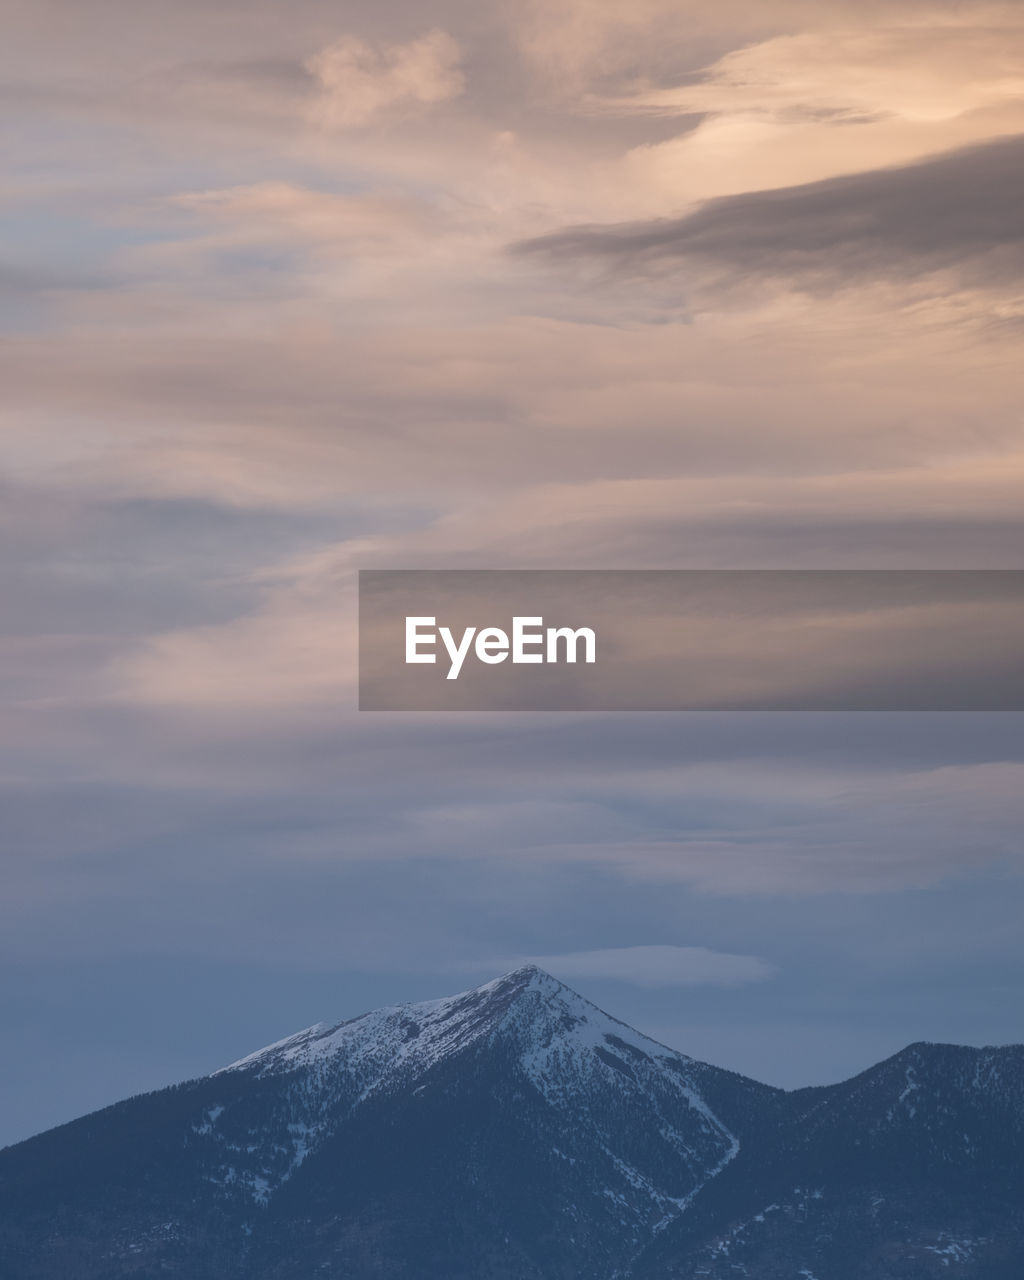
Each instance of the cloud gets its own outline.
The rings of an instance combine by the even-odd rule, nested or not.
[[[700,74],[675,85],[642,80],[620,100],[608,102],[606,109],[643,111],[656,116],[677,111],[700,123],[678,138],[640,143],[627,160],[633,179],[680,203],[760,189],[781,188],[830,177],[910,163],[936,153],[1024,132],[1024,44],[1019,18],[970,6],[958,15],[911,15],[898,9],[873,23],[819,24],[730,50]]]
[[[319,94],[310,109],[312,118],[326,127],[344,129],[364,125],[380,116],[417,111],[456,97],[463,92],[465,81],[460,67],[461,51],[457,41],[445,31],[433,30],[407,43],[372,44],[354,35],[343,36],[308,59],[305,66],[318,82]]]
[[[532,962],[566,980],[581,978],[612,979],[647,988],[707,986],[728,987],[765,981],[775,975],[774,967],[759,957],[721,952],[701,947],[665,945],[640,946],[583,951],[566,954],[532,957]]]
[[[905,279],[953,269],[973,283],[993,283],[1024,274],[1024,230],[1017,212],[1024,197],[1024,140],[1022,136],[971,147],[908,166],[845,176],[778,190],[760,191],[714,199],[683,217],[617,225],[570,228],[518,244],[513,250],[522,255],[543,255],[554,262],[587,258],[607,262],[617,271],[657,270],[671,265],[719,268],[738,276],[783,279],[834,286],[867,279]]]
[[[967,20],[954,0],[774,0],[769,11],[760,0],[722,0],[711,6],[704,0],[637,0],[626,6],[614,0],[520,0],[504,14],[520,50],[546,83],[546,90],[574,98],[584,109],[620,107],[628,91],[636,93],[641,85],[678,85],[682,72],[692,81],[700,68],[715,60],[725,51],[764,43],[766,35],[824,29],[830,32],[862,26],[870,30],[917,18],[934,25]],[[1013,17],[1007,6],[986,5],[983,10],[994,19]],[[971,4],[972,16],[982,7]]]
[[[217,238],[216,243],[255,243],[278,240],[334,249],[361,256],[392,255],[415,248],[422,254],[445,232],[445,224],[435,210],[400,193],[368,192],[345,194],[310,189],[288,182],[267,181],[248,185],[183,193],[171,199],[173,204],[226,229],[228,234]]]
[[[844,126],[898,119],[943,124],[989,107],[1012,103],[1022,107],[1024,54],[1019,41],[1020,23],[1004,12],[1002,16],[973,7],[941,22],[935,13],[914,17],[897,9],[887,22],[800,30],[734,48],[713,63],[694,83],[660,88],[650,82],[626,104],[641,110],[695,112],[717,115],[747,114],[782,123],[818,121]]]
[[[1022,850],[1016,833],[1022,820],[1021,783],[1024,771],[1018,761],[927,768],[851,771],[816,770],[807,757],[799,765],[775,767],[766,760],[722,768],[697,766],[674,772],[676,830],[645,839],[638,828],[633,839],[622,841],[617,831],[602,839],[530,848],[529,855],[612,868],[625,879],[664,884],[684,884],[713,895],[774,897],[888,893],[928,886],[989,871],[1019,875]],[[637,782],[651,804],[656,793]]]

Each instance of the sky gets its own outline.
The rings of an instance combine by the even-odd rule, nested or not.
[[[842,1079],[919,1038],[978,1044],[1024,1041],[1024,721],[1008,714],[358,714],[354,586],[358,568],[1023,568],[1024,16],[1018,5],[926,0],[374,0],[3,0],[0,273],[0,1144],[129,1095],[209,1071],[310,1023],[463,989],[531,959],[636,1027],[685,1052],[786,1087]]]

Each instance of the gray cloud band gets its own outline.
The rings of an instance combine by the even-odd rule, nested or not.
[[[522,710],[939,711],[1024,709],[1024,571],[900,570],[408,571],[371,570],[360,573],[360,649],[359,702],[361,710]]]
[[[893,276],[902,278],[970,264],[973,276],[997,279],[1024,271],[1024,225],[1018,213],[1024,198],[1024,138],[1015,136],[900,167],[886,168],[775,190],[760,191],[710,200],[686,216],[612,225],[572,227],[513,245],[513,253],[572,259],[603,260],[621,271],[691,259],[760,276],[818,276],[827,281],[847,277]]]

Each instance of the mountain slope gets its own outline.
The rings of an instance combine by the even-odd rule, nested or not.
[[[456,997],[385,1009],[336,1025],[320,1024],[238,1061],[209,1077],[121,1103],[0,1153],[0,1275],[6,1280],[156,1280],[309,1280],[313,1277],[386,1280],[750,1280],[1018,1280],[1024,1269],[1024,1047],[984,1050],[917,1044],[842,1085],[785,1093],[686,1057],[637,1033],[534,967],[528,967]]]
[[[776,1132],[762,1147],[751,1147],[694,1203],[693,1211],[650,1246],[638,1276],[708,1278],[803,1276],[832,1280],[878,1280],[965,1276],[1004,1280],[1024,1275],[1024,1046],[979,1049],[917,1043],[849,1081],[832,1087],[800,1090],[790,1094]]]
[[[730,1121],[752,1110],[751,1097],[769,1107],[779,1092],[705,1066],[637,1034],[534,967],[528,967],[458,997],[379,1011],[340,1025],[312,1027],[202,1080],[101,1113],[0,1155],[0,1189],[29,1168],[34,1221],[63,1223],[60,1239],[22,1245],[45,1253],[76,1248],[89,1255],[112,1235],[129,1242],[105,1255],[110,1266],[144,1258],[167,1274],[186,1255],[191,1276],[202,1276],[196,1250],[216,1247],[218,1276],[235,1248],[238,1268],[269,1267],[265,1274],[345,1274],[383,1258],[394,1274],[455,1276],[468,1258],[489,1252],[495,1273],[522,1277],[614,1273],[623,1268],[735,1156],[741,1142]],[[52,1165],[70,1150],[89,1185],[71,1184]],[[702,1091],[712,1080],[726,1105],[720,1114],[709,1106]],[[135,1136],[151,1144],[159,1159],[150,1168]],[[107,1187],[109,1222],[96,1199],[100,1187]]]
[[[293,1151],[286,1169],[273,1160],[255,1176],[254,1198],[265,1200],[358,1109],[411,1091],[416,1098],[472,1073],[473,1067],[500,1065],[511,1083],[543,1102],[549,1124],[566,1131],[592,1164],[602,1150],[602,1192],[620,1204],[620,1217],[650,1226],[672,1212],[739,1149],[737,1139],[704,1101],[696,1086],[692,1060],[634,1032],[533,966],[453,998],[382,1010],[334,1027],[316,1026],[240,1061],[213,1077],[227,1081],[232,1076],[288,1080],[283,1089],[293,1114],[287,1139],[273,1135],[279,1146],[290,1143]],[[201,1134],[214,1149],[229,1129],[230,1117],[217,1117]],[[626,1120],[643,1113],[646,1123],[641,1143]],[[572,1161],[575,1157],[563,1150],[558,1159]]]

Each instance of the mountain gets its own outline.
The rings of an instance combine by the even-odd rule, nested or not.
[[[920,1280],[931,1277],[976,1277],[980,1280],[1019,1280],[1024,1274],[1024,1046],[979,1050],[952,1045],[916,1044],[849,1081],[832,1087],[799,1090],[788,1095],[781,1123],[767,1141],[744,1150],[687,1215],[653,1243],[635,1276],[671,1280],[797,1277],[806,1280]]]
[[[456,997],[380,1010],[340,1024],[313,1026],[204,1078],[124,1102],[0,1152],[0,1275],[6,1280],[156,1280],[304,1280],[332,1276],[355,1280],[665,1280],[699,1276],[714,1280],[915,1280],[934,1276],[1020,1279],[1024,1268],[1024,1050],[917,1045],[840,1086],[786,1093],[688,1058],[630,1029],[535,967],[526,967]]]

